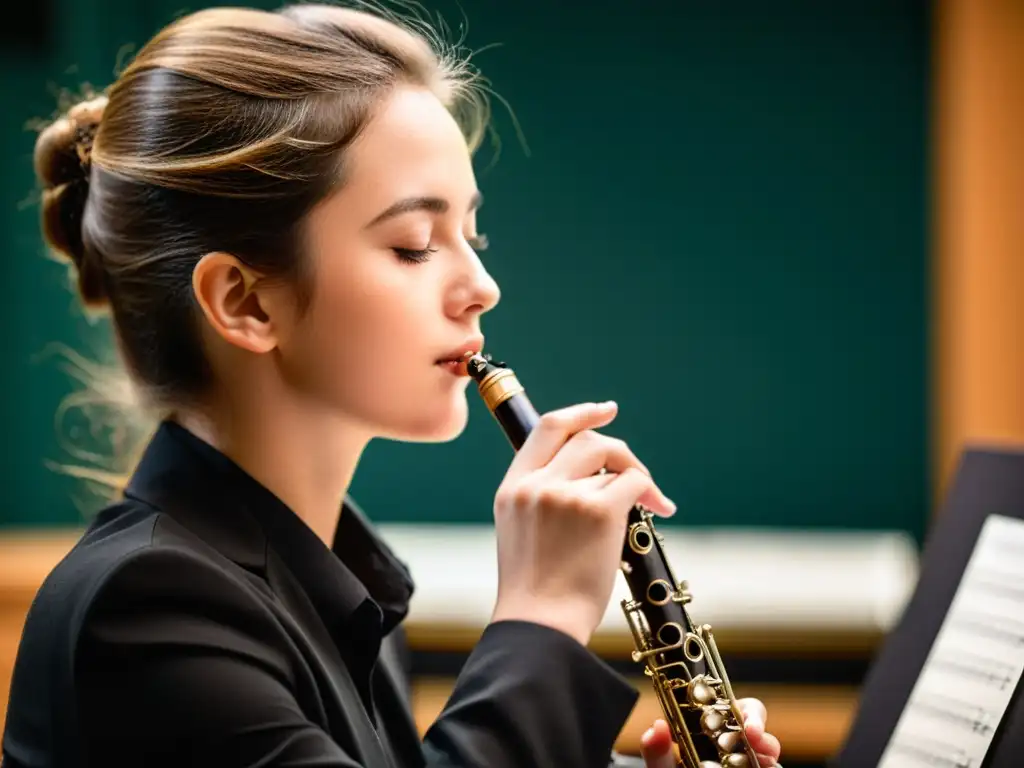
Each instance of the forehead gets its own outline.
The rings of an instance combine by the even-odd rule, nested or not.
[[[399,86],[382,104],[364,130],[349,149],[346,165],[346,185],[353,194],[378,204],[388,205],[397,197],[429,194],[456,199],[474,194],[476,189],[470,154],[464,137],[453,117],[435,95],[425,89]]]

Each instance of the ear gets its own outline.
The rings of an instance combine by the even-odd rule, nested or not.
[[[258,289],[260,275],[230,254],[213,251],[203,256],[193,269],[192,282],[193,290],[207,320],[214,331],[229,344],[256,353],[265,353],[274,349],[278,342],[273,317],[267,310]]]

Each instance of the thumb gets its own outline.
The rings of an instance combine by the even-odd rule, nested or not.
[[[660,719],[655,721],[654,725],[645,732],[641,739],[641,752],[644,762],[645,768],[676,768],[677,763],[673,751],[673,744],[670,730],[666,721]]]

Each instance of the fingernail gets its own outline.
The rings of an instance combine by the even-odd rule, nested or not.
[[[670,516],[674,515],[678,506],[659,489],[656,489],[659,501],[659,505],[662,509],[665,516]]]
[[[646,744],[653,738],[654,734],[654,729],[655,728],[651,727],[645,731],[642,736],[642,743]]]

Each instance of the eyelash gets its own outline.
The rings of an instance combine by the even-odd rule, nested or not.
[[[402,261],[410,263],[422,263],[428,261],[431,254],[436,252],[437,248],[411,249],[395,247],[392,249]],[[475,251],[479,252],[487,249],[488,245],[487,235],[481,234],[468,240],[469,244]]]
[[[437,249],[430,248],[424,249],[409,249],[396,247],[392,249],[401,261],[412,263],[421,263],[427,261],[432,253],[436,252]]]

